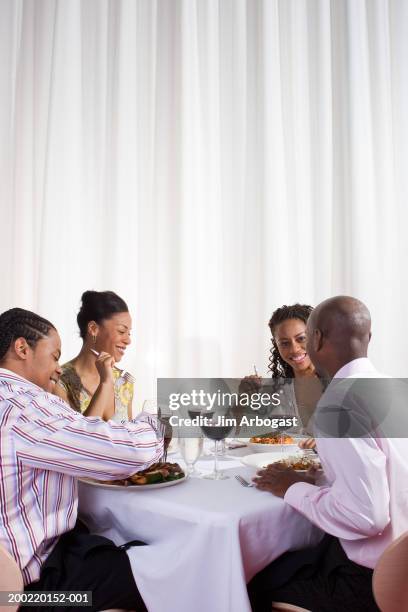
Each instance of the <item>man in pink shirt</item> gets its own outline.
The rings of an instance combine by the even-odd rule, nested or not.
[[[314,612],[337,611],[369,612],[378,610],[372,595],[372,571],[385,548],[408,528],[408,486],[403,486],[408,480],[408,445],[406,439],[386,437],[387,428],[381,420],[384,416],[384,396],[377,392],[379,385],[381,376],[366,357],[371,334],[370,313],[363,303],[351,297],[339,296],[325,301],[316,307],[309,319],[307,327],[307,351],[320,377],[331,380],[316,409],[315,422],[317,449],[324,472],[325,482],[316,484],[316,475],[311,473],[303,477],[292,470],[270,466],[258,474],[257,487],[279,496],[326,533],[318,548],[287,553],[256,576],[249,588],[254,611],[270,610],[272,601],[280,601],[301,606]]]

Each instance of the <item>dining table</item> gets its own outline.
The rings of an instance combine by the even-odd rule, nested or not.
[[[218,480],[191,477],[165,488],[112,487],[84,481],[79,482],[79,516],[92,532],[109,538],[119,545],[134,540],[141,540],[148,545],[131,547],[127,550],[135,580],[149,612],[250,612],[251,608],[247,593],[247,583],[261,570],[285,552],[313,546],[322,538],[322,532],[280,498],[255,488],[242,486],[234,476],[239,474],[250,482],[256,470],[241,463],[241,456],[251,454],[247,447],[234,450],[227,449],[219,462],[219,466],[229,478]],[[212,471],[213,459],[208,453],[197,461],[196,467],[204,474]],[[183,467],[181,456],[176,453],[168,457],[168,461],[177,461]]]

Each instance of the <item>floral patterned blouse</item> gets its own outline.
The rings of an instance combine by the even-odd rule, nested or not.
[[[71,362],[68,362],[62,366],[62,373],[59,380],[59,383],[67,394],[69,402],[72,408],[79,412],[84,413],[88,407],[92,398],[92,394],[85,388],[75,368]],[[133,398],[134,388],[134,384],[123,380],[120,369],[113,367],[114,382],[115,410],[113,420],[119,422],[128,420],[129,416],[128,410]]]

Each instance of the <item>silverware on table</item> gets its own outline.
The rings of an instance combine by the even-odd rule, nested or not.
[[[247,487],[253,487],[254,485],[255,484],[246,480],[246,479],[239,475],[235,475],[235,478],[242,486]]]
[[[230,443],[226,443],[226,450],[234,450],[247,447],[247,444],[243,443],[239,443],[229,442]]]

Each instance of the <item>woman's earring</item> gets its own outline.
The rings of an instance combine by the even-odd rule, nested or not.
[[[92,335],[94,346],[96,343],[96,338],[97,338],[96,334],[94,335]]]

